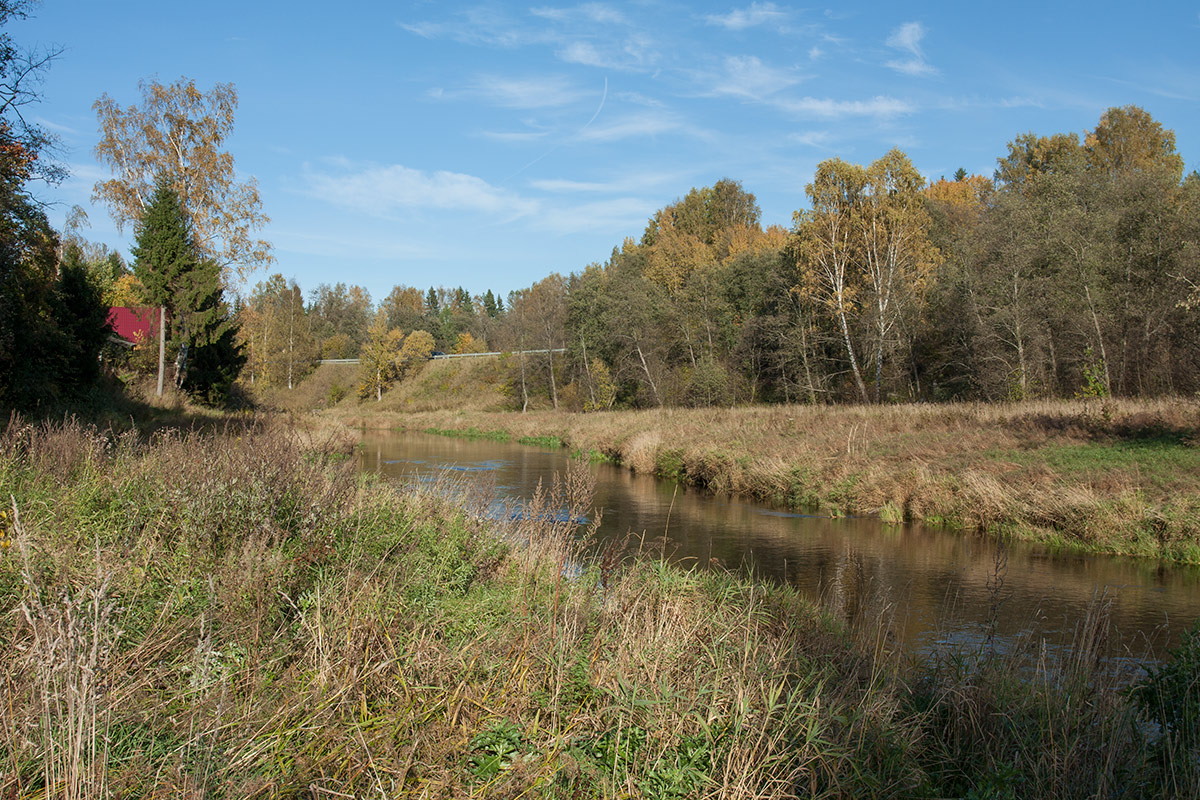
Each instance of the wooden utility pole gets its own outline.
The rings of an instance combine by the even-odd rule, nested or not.
[[[163,396],[165,366],[165,306],[160,306],[159,335],[159,352],[157,386],[157,397]]]

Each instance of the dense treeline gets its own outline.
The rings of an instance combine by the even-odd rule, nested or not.
[[[893,150],[865,167],[833,158],[820,164],[791,230],[762,226],[756,198],[733,179],[691,192],[653,215],[639,239],[627,239],[606,261],[565,277],[555,273],[499,302],[492,292],[474,298],[462,289],[396,287],[376,308],[362,288],[321,285],[303,306],[299,288],[277,276],[258,286],[245,310],[256,379],[287,386],[318,357],[353,357],[365,352],[362,396],[379,396],[402,371],[395,366],[407,335],[424,330],[434,350],[564,351],[512,357],[511,396],[521,409],[539,403],[576,408],[798,401],[809,402],[980,399],[1191,393],[1200,388],[1200,319],[1193,308],[1200,282],[1200,175],[1185,176],[1173,135],[1141,108],[1112,108],[1086,134],[1022,135],[1011,141],[992,178],[964,173],[928,184],[901,150]]]
[[[43,129],[26,121],[19,108],[37,99],[36,86],[42,70],[54,56],[53,52],[23,50],[15,45],[7,31],[0,30],[0,407],[46,410],[87,390],[100,379],[99,354],[108,334],[100,275],[116,266],[107,253],[99,253],[72,236],[61,237],[49,224],[44,207],[31,195],[30,186],[38,180],[54,182],[62,178],[62,170],[45,155],[51,139]],[[27,14],[29,3],[22,0],[0,0],[0,29]]]
[[[132,270],[119,254],[82,237],[87,215],[76,206],[60,233],[50,226],[44,206],[30,190],[39,181],[55,184],[66,172],[50,157],[55,141],[40,126],[28,122],[20,107],[40,99],[37,90],[41,76],[61,50],[18,48],[5,26],[28,16],[34,0],[0,0],[0,407],[55,413],[69,408],[100,383],[104,364],[158,372],[158,394],[162,394],[166,355],[175,363],[175,386],[202,403],[224,405],[244,361],[230,307],[224,302],[224,269],[239,270],[241,264],[219,262],[215,256],[230,253],[251,264],[268,256],[264,243],[243,243],[247,231],[262,222],[253,183],[228,201],[234,162],[218,148],[231,126],[236,94],[230,85],[218,85],[209,99],[188,80],[165,87],[154,81],[142,88],[150,94],[144,110],[116,108],[106,96],[96,103],[105,137],[97,155],[119,151],[122,168],[137,163],[136,175],[123,174],[97,185],[97,194],[111,202],[118,225],[132,221],[135,235]],[[122,306],[154,306],[165,310],[165,354],[150,340],[131,359],[109,326],[109,309]],[[188,146],[180,150],[178,130],[160,131],[158,125],[188,130]],[[226,208],[215,208],[213,186],[226,191]],[[154,148],[170,141],[168,158]]]

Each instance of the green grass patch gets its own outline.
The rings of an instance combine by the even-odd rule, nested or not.
[[[991,460],[1011,462],[1026,467],[1043,464],[1063,477],[1089,477],[1120,472],[1138,484],[1161,491],[1187,490],[1196,491],[1200,486],[1200,447],[1191,446],[1181,436],[1164,436],[1072,444],[1051,444],[1028,450],[989,450],[984,455]]]
[[[686,481],[687,475],[684,463],[684,453],[682,449],[665,448],[656,452],[654,473],[657,477],[674,481]]]
[[[903,508],[890,500],[885,502],[878,513],[880,521],[888,525],[898,525],[903,523],[905,518],[905,513]]]
[[[424,433],[441,436],[477,440],[488,440],[502,442],[508,442],[512,440],[511,434],[502,430],[493,430],[487,431],[472,427],[461,429],[431,428],[422,429]]]
[[[560,437],[553,435],[543,435],[541,436],[531,436],[521,437],[517,439],[518,444],[554,449],[559,449],[565,446],[565,442]]]
[[[583,460],[595,464],[601,463],[616,464],[620,464],[620,459],[616,456],[596,448],[582,449],[584,448],[574,448],[571,453],[572,459]]]

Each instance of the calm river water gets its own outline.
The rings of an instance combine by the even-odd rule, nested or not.
[[[732,569],[751,569],[768,578],[788,582],[847,621],[887,614],[894,636],[919,653],[950,643],[967,643],[984,638],[993,609],[998,609],[997,640],[1003,644],[1025,634],[1053,649],[1067,643],[1095,597],[1111,601],[1112,638],[1109,653],[1111,659],[1160,657],[1200,615],[1200,568],[1165,566],[1150,560],[1056,554],[1034,546],[1008,545],[999,559],[994,540],[914,525],[888,526],[873,518],[834,519],[788,513],[745,500],[714,495],[608,465],[592,465],[596,480],[594,506],[602,510],[601,537],[645,536],[657,551],[666,532],[668,557],[685,564],[721,564]],[[359,466],[397,481],[426,480],[441,474],[484,475],[501,499],[528,497],[541,480],[546,486],[569,466],[566,451],[411,433],[364,433]]]

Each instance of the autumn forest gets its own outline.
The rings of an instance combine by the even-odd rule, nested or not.
[[[455,289],[398,285],[375,305],[364,289],[339,283],[303,290],[278,274],[258,284],[240,306],[241,334],[250,359],[243,379],[268,385],[292,386],[321,358],[363,358],[361,396],[378,398],[421,352],[564,350],[519,358],[510,380],[514,402],[578,409],[769,402],[890,402],[1184,394],[1200,390],[1200,318],[1194,308],[1200,276],[1200,176],[1184,173],[1173,135],[1137,106],[1109,109],[1090,132],[1016,136],[990,176],[959,174],[928,183],[899,149],[863,166],[834,158],[820,164],[789,229],[762,226],[755,196],[734,179],[695,189],[654,214],[643,231],[616,246],[607,262],[548,277],[505,298]]]

